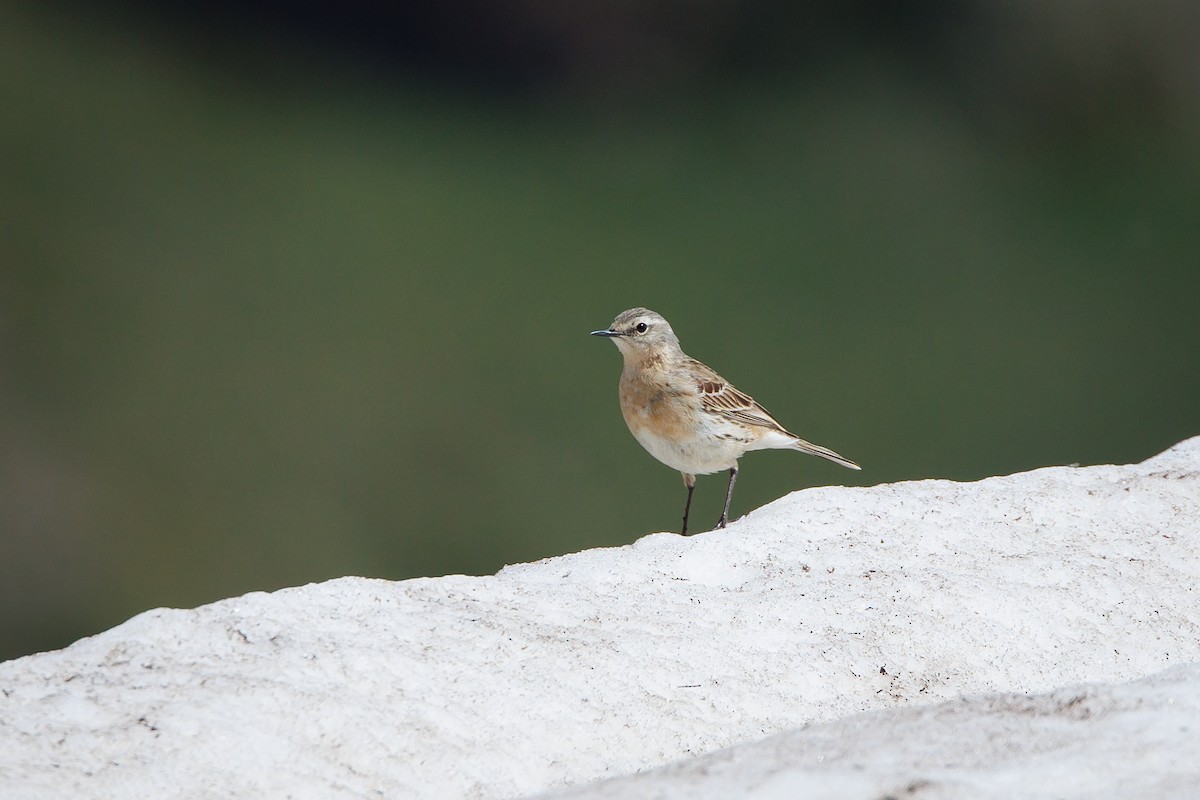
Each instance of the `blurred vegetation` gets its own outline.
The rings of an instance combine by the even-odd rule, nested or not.
[[[943,477],[966,480],[1053,464],[1137,461],[1199,431],[1196,299],[1200,284],[1200,88],[1196,7],[1182,3],[783,4],[760,2],[561,4],[477,1],[455,16],[435,4],[10,4],[0,7],[0,628],[0,658],[60,646],[154,606],[191,606],[231,595],[353,574],[392,578],[474,572],[676,528],[684,494],[680,477],[642,452],[617,412],[618,352],[587,334],[630,305],[648,305],[671,319],[686,349],[756,396],[791,429],[861,462],[862,474],[790,453],[751,454],[744,462],[734,510],[740,515],[801,486]],[[700,479],[693,519],[717,518],[724,479]]]

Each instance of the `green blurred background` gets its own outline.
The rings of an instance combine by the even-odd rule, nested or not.
[[[646,305],[668,316],[687,349],[758,398],[791,429],[862,463],[862,474],[792,453],[756,453],[744,461],[734,510],[737,516],[800,487],[941,477],[967,480],[1054,464],[1139,461],[1200,430],[1197,300],[1200,279],[1200,5],[1184,2],[732,2],[555,3],[491,0],[460,3],[246,3],[62,2],[0,4],[0,658],[61,646],[154,606],[183,606],[349,574],[391,578],[496,571],[500,566],[676,529],[685,491],[678,475],[648,457],[626,431],[616,404],[619,353],[588,334],[628,306]],[[700,479],[693,519],[707,525],[719,514],[724,477]]]

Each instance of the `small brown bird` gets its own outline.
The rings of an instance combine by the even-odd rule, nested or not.
[[[669,323],[659,313],[640,307],[621,312],[607,330],[592,331],[591,335],[610,337],[623,355],[624,363],[619,385],[621,410],[628,427],[639,443],[660,462],[681,472],[688,491],[684,512],[682,534],[687,535],[688,519],[696,475],[730,471],[724,509],[715,527],[722,528],[726,525],[740,457],[747,451],[765,449],[792,449],[826,458],[851,469],[860,470],[857,464],[831,450],[806,441],[787,431],[757,402],[728,383],[708,366],[684,354]]]

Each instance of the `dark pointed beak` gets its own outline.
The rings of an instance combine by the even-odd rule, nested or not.
[[[610,329],[600,330],[592,331],[590,335],[596,336],[613,337],[623,335],[618,332]]]

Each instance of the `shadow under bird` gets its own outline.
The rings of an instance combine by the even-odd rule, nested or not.
[[[696,475],[730,471],[724,508],[716,527],[721,529],[726,525],[740,457],[748,451],[766,449],[791,449],[825,458],[853,470],[861,469],[856,463],[827,448],[810,443],[788,431],[751,397],[735,388],[709,367],[684,353],[668,321],[655,311],[638,307],[620,313],[608,329],[593,331],[591,335],[611,338],[623,356],[624,363],[619,385],[620,410],[633,436],[657,460],[681,473],[688,492],[684,511],[682,534],[687,535],[688,519]]]

